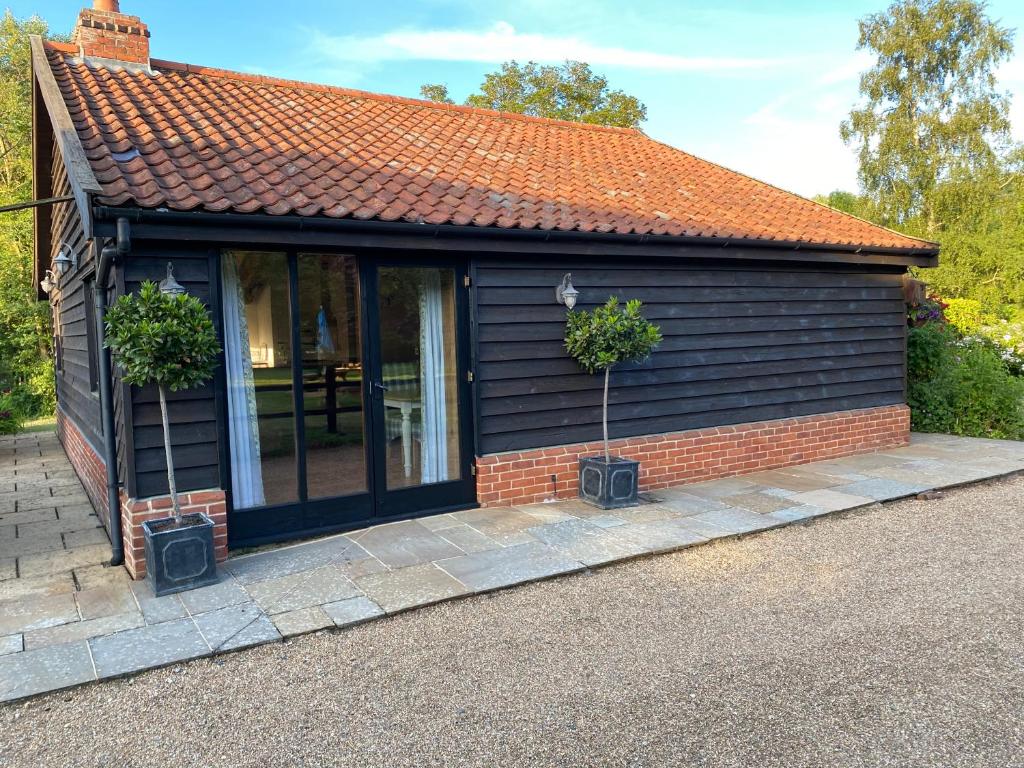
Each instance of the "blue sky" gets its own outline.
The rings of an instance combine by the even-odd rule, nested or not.
[[[555,62],[571,57],[586,60],[613,85],[637,96],[649,107],[644,130],[656,139],[804,195],[856,186],[853,152],[838,139],[838,126],[857,96],[857,75],[869,62],[855,50],[858,18],[883,8],[888,0],[776,0],[772,3],[744,0],[637,2],[574,0],[517,0],[507,3],[454,0],[423,0],[375,3],[317,0],[298,2],[208,2],[122,0],[122,11],[141,16],[151,29],[151,52],[154,57],[416,97],[423,82],[444,82],[459,101],[502,61],[511,58]],[[18,17],[38,13],[57,31],[69,31],[84,1],[21,0],[6,3]],[[1024,92],[1024,40],[1018,41],[1021,51],[1001,71],[1001,87],[1012,94]],[[989,14],[1011,28],[1024,27],[1024,2],[992,0]],[[1024,95],[1013,106],[1015,134],[1024,140]]]

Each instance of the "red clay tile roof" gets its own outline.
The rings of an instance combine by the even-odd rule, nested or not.
[[[104,189],[97,202],[105,205],[418,222],[506,228],[669,235],[931,249],[935,245],[884,229],[664,145],[635,130],[599,127],[425,102],[153,60],[155,74],[83,64],[66,45],[47,44],[49,62],[96,177]]]

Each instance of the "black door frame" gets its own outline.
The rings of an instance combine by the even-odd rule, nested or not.
[[[210,261],[216,268],[217,305],[221,306],[221,259],[225,250],[285,253],[288,265],[291,339],[292,399],[298,500],[290,503],[235,510],[232,501],[229,429],[220,430],[224,447],[221,452],[227,502],[229,549],[312,537],[385,522],[476,507],[475,478],[473,474],[475,419],[469,373],[472,365],[469,296],[467,259],[463,256],[408,252],[396,253],[347,248],[276,248],[263,244],[257,246],[239,245],[220,249]],[[377,271],[380,266],[443,267],[454,269],[457,349],[460,457],[459,480],[387,491],[384,472],[383,398],[371,390],[371,383],[382,375],[377,341],[379,337]],[[360,297],[360,336],[362,347],[362,389],[367,491],[347,496],[309,499],[306,486],[303,389],[300,328],[298,306],[298,254],[352,255],[357,259]],[[227,419],[227,377],[220,376],[218,399],[223,403],[218,419]],[[220,330],[223,318],[217,317],[216,324]]]
[[[468,373],[471,369],[468,287],[466,279],[468,273],[465,259],[430,255],[390,254],[359,262],[366,273],[361,282],[366,286],[365,325],[369,333],[367,347],[371,375],[366,377],[370,393],[368,401],[370,415],[368,432],[373,437],[373,493],[376,519],[391,519],[419,514],[423,510],[438,510],[455,507],[464,508],[475,503],[474,450],[472,395]],[[454,480],[391,490],[386,487],[384,428],[385,412],[383,390],[371,385],[382,380],[382,362],[380,358],[379,270],[388,267],[452,269],[454,275],[456,354],[459,420],[459,477]]]

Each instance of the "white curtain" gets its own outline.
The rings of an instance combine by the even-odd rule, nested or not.
[[[262,478],[258,424],[254,380],[244,294],[234,256],[225,252],[222,257],[223,310],[230,448],[233,507],[240,508],[263,506],[265,502]]]
[[[422,270],[419,301],[420,315],[420,354],[422,411],[421,452],[422,484],[448,480],[447,414],[446,406],[444,332],[444,316],[440,275],[437,269]]]

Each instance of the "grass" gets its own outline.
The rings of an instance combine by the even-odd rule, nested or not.
[[[56,425],[56,416],[50,416],[42,417],[24,422],[18,434],[37,433],[50,432],[55,431]]]

